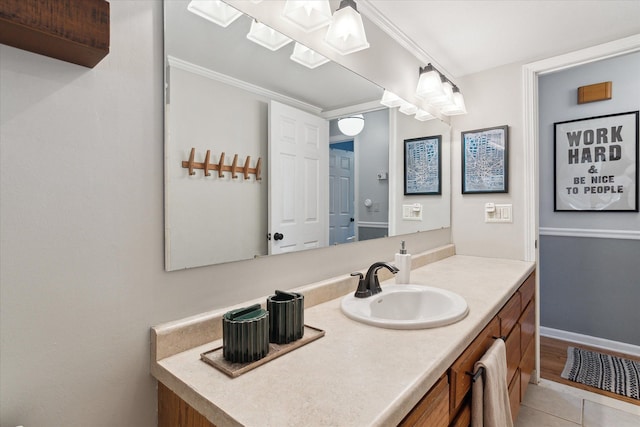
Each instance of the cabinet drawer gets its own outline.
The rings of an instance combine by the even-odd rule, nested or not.
[[[447,377],[445,374],[418,403],[404,419],[399,425],[403,427],[418,426],[423,426],[446,427],[449,423],[449,386]]]
[[[535,367],[535,340],[531,340],[523,355],[520,365],[521,385],[521,399],[524,398],[525,394],[532,372]]]
[[[525,281],[521,286],[519,290],[521,297],[521,304],[522,308],[526,307],[528,303],[532,300],[535,292],[535,273],[532,273]]]
[[[533,298],[523,313],[519,320],[521,335],[521,351],[524,356],[525,350],[533,340],[535,333],[535,300]]]
[[[516,323],[521,313],[520,295],[517,291],[500,311],[498,314],[498,318],[500,319],[500,335],[505,337],[509,335],[513,327]]]
[[[461,406],[455,419],[451,422],[450,427],[469,427],[471,424],[471,395],[469,394],[464,400]]]
[[[520,405],[521,379],[520,372],[517,370],[516,374],[510,384],[508,389],[509,391],[509,397],[512,419],[515,423],[517,417]]]
[[[519,366],[521,358],[521,347],[520,340],[521,334],[520,329],[520,325],[516,324],[511,333],[507,338],[505,342],[506,349],[507,371],[507,383],[511,382]]]
[[[452,365],[450,371],[450,414],[452,419],[455,416],[458,408],[462,402],[466,394],[471,390],[472,377],[465,372],[473,372],[475,362],[480,359],[493,343],[494,337],[499,335],[500,327],[498,318],[495,316],[485,328]]]

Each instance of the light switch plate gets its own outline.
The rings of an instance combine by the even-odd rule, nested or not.
[[[415,204],[407,205],[402,205],[402,219],[405,220],[422,221],[422,205],[418,203]]]
[[[492,211],[485,209],[485,222],[490,223],[513,223],[512,204],[494,204],[495,208]]]

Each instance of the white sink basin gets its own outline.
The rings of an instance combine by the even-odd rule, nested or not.
[[[404,285],[382,285],[382,292],[367,298],[356,298],[352,293],[342,299],[341,308],[344,314],[351,319],[374,326],[393,329],[422,329],[438,327],[454,323],[466,317],[468,310],[468,306],[465,300],[458,294],[442,289],[421,285],[408,284]]]

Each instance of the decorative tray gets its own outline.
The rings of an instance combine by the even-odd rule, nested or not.
[[[221,346],[201,354],[201,359],[208,364],[214,367],[233,378],[237,377],[280,356],[318,339],[325,335],[325,331],[304,324],[304,334],[302,338],[287,344],[281,344],[269,343],[269,353],[263,358],[254,362],[240,363],[232,363],[223,358],[223,347]]]

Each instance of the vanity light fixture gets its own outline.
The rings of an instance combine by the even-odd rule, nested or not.
[[[355,136],[359,134],[363,130],[364,126],[364,116],[361,114],[357,114],[338,119],[338,127],[341,132],[345,135],[350,136]]]
[[[426,101],[433,106],[440,108],[445,106],[452,105],[453,89],[452,83],[448,81],[445,76],[441,75],[441,79],[443,91],[443,95],[432,96],[427,98]]]
[[[419,108],[415,115],[415,119],[416,119],[420,121],[426,121],[431,120],[436,118],[433,115],[426,111]]]
[[[400,105],[399,110],[402,113],[406,115],[414,115],[418,111],[418,107],[413,104],[409,103],[410,102],[403,101],[402,105]]]
[[[419,81],[417,86],[416,93],[417,96],[426,100],[429,102],[430,98],[445,96],[445,90],[442,83],[441,75],[430,63],[425,67],[420,67]]]
[[[251,26],[249,33],[247,34],[247,38],[252,41],[270,50],[275,51],[293,41],[289,38],[260,22],[253,20]]]
[[[289,58],[294,61],[311,69],[313,69],[330,61],[329,59],[308,48],[300,43],[296,42],[294,48],[293,53]]]
[[[384,92],[382,98],[380,102],[381,104],[390,108],[399,107],[404,101],[394,93],[387,90],[384,90]]]
[[[325,42],[334,50],[341,55],[347,55],[370,47],[367,41],[362,19],[354,0],[341,0],[339,7],[334,14],[325,38]]]
[[[442,113],[449,116],[456,115],[467,114],[466,106],[465,105],[464,98],[458,87],[454,85],[453,90],[453,104],[450,106],[446,106],[442,108]]]
[[[331,23],[331,10],[329,0],[287,0],[283,12],[283,16],[288,20],[306,32],[311,32],[328,25]]]
[[[242,15],[242,13],[220,0],[193,0],[187,5],[187,10],[222,27],[226,27],[228,26]]]

